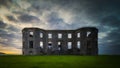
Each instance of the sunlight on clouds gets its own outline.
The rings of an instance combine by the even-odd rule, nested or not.
[[[7,47],[9,46],[5,47],[4,48],[5,45],[0,44],[0,52],[2,52],[6,54],[21,54],[21,49],[17,49],[13,47]]]
[[[112,42],[114,40],[107,40],[108,43]]]
[[[22,39],[17,40],[15,39],[10,43],[13,43],[14,48],[22,50]]]
[[[100,32],[102,33],[98,33],[98,37],[99,39],[103,39],[103,38],[107,37],[107,33],[105,32]]]
[[[7,7],[2,7],[1,10],[3,11],[0,11],[1,17],[5,24],[6,22],[7,26],[6,29],[3,30],[10,34],[14,34],[14,36],[15,37],[11,38],[11,42],[8,42],[12,44],[10,46],[12,47],[0,47],[2,51],[3,52],[12,54],[12,53],[14,54],[18,52],[19,55],[22,52],[20,51],[22,47],[22,34],[21,30],[24,28],[29,27],[36,27],[46,29],[48,29],[52,27],[49,25],[54,23],[49,23],[49,21],[47,21],[47,17],[52,13],[54,12],[58,14],[58,18],[59,17],[63,20],[63,24],[62,22],[61,24],[64,29],[66,27],[67,29],[66,24],[72,24],[74,21],[74,17],[75,19],[76,14],[75,14],[71,11],[64,9],[66,8],[61,8],[63,7],[56,5],[54,7],[52,3],[48,4],[53,7],[49,9],[52,9],[48,11],[45,8],[42,12],[42,14],[39,13],[39,11],[34,11],[34,9],[31,9],[33,10],[28,12],[26,9],[30,7],[32,4],[29,3],[23,0],[24,1],[20,0],[15,0],[13,1],[17,4],[12,4],[10,9],[5,8]],[[29,23],[23,22],[22,22],[17,18],[21,15],[12,13],[13,10],[16,11],[22,12],[28,14],[32,15],[33,16],[37,17],[41,20],[39,21],[35,20],[31,20]],[[14,16],[17,21],[16,22],[14,21],[9,21],[6,17],[6,15],[9,15]],[[7,29],[10,27],[8,26],[13,26],[13,27],[18,29],[21,31],[17,32]],[[60,23],[59,25],[55,25],[53,28],[60,26]],[[1,38],[0,40],[2,41],[6,41],[6,40]],[[42,4],[38,5],[44,7],[44,4],[40,5]],[[45,3],[47,2],[42,2]],[[20,6],[17,6],[18,5]]]
[[[3,15],[11,14],[11,13],[6,7],[2,6],[0,8],[0,16]]]
[[[107,12],[109,11],[102,11],[96,8],[99,7],[94,1],[89,2],[85,0],[85,1],[80,0],[75,2],[71,0],[69,1],[62,0],[58,1],[46,0],[48,1],[40,0],[11,0],[9,1],[5,0],[5,1],[7,5],[4,5],[0,3],[0,20],[5,26],[1,28],[0,29],[0,30],[5,33],[0,33],[2,34],[0,35],[5,37],[0,37],[0,42],[5,43],[6,43],[6,45],[0,44],[0,52],[4,52],[8,54],[21,54],[22,42],[22,32],[21,32],[23,28],[31,27],[35,27],[45,29],[75,29],[89,26],[96,27],[99,29],[98,40],[99,40],[98,44],[100,45],[110,43],[117,38],[116,36],[119,35],[117,31],[119,30],[119,27],[116,27],[119,22],[119,20],[117,21],[114,20],[113,21],[114,15],[112,18],[109,19],[109,14],[111,16],[112,16],[111,11]],[[111,23],[107,22],[109,23],[103,22],[105,23],[101,23],[102,20],[106,15],[108,18],[106,19],[112,22]],[[117,35],[112,37],[116,37],[113,40],[107,39],[109,36],[112,36],[113,32],[117,33]],[[9,15],[11,19],[13,16],[13,20],[9,19]],[[105,6],[104,6],[104,8],[109,8]],[[103,14],[106,12],[108,14]],[[13,36],[14,37],[9,37],[9,36]],[[116,23],[114,25],[113,22]],[[101,16],[104,15],[105,15],[105,16]],[[95,6],[96,5],[98,6]],[[105,40],[107,41],[104,41]]]
[[[26,9],[32,5],[24,0],[22,1],[20,0],[16,0],[16,2],[21,8]]]
[[[58,15],[59,13],[60,18],[62,18],[65,23],[70,24],[74,22],[72,22],[73,20],[75,15],[71,12],[64,9],[57,9],[58,11]]]
[[[4,39],[0,37],[0,42],[7,42],[8,40],[9,39]]]
[[[36,27],[46,29],[53,29],[57,27],[57,28],[60,27],[64,29],[72,29],[71,24],[75,23],[79,25],[79,27],[83,26],[84,25],[89,25],[89,22],[91,25],[92,21],[90,20],[86,20],[86,18],[84,14],[82,14],[84,13],[78,14],[82,16],[80,22],[77,18],[76,20],[77,16],[77,14],[73,12],[71,11],[73,10],[69,10],[65,8],[64,8],[60,5],[53,4],[53,3],[49,1],[45,2],[43,1],[35,1],[35,3],[31,3],[27,2],[24,0],[13,0],[13,4],[9,5],[11,6],[9,9],[3,6],[0,9],[1,9],[0,13],[1,18],[7,26],[4,30],[5,31],[9,34],[13,34],[15,36],[12,38],[10,38],[10,42],[7,42],[12,44],[8,44],[12,47],[7,46],[9,47],[3,47],[1,46],[0,48],[2,52],[4,51],[6,53],[14,54],[18,52],[18,54],[21,54],[22,42],[22,32],[21,32],[23,28],[32,27]],[[48,16],[49,16],[54,12],[55,12],[58,18],[62,19],[63,21],[59,23],[54,25],[54,22],[50,23],[48,20]],[[23,15],[25,14],[29,16],[30,15],[38,18],[39,19],[41,20],[39,21],[35,19],[25,22],[20,20],[21,19],[17,18],[23,14]],[[6,16],[9,15],[10,15],[14,17],[17,21],[9,21]],[[17,31],[9,30],[9,26],[13,26],[15,28],[19,30]],[[34,4],[36,5],[38,9],[36,9],[33,7],[31,6]],[[6,39],[0,38],[0,41],[7,41]],[[104,33],[100,36],[101,38],[105,37],[105,35]],[[18,13],[18,14],[11,13],[14,11],[18,12]],[[30,11],[27,9],[30,8]],[[39,4],[38,2],[39,2],[41,3]],[[19,12],[20,12],[21,12],[20,15]],[[52,28],[51,26],[52,24]],[[84,22],[86,23],[83,23]]]

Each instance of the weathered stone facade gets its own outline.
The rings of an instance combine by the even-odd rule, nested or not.
[[[25,28],[22,30],[23,36],[23,47],[22,52],[23,50],[23,55],[98,55],[98,29],[97,29],[94,27],[83,27],[85,28],[81,28],[74,30],[45,30],[38,28]]]

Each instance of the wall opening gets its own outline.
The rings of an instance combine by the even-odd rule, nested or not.
[[[62,38],[62,34],[60,33],[58,33],[58,38]]]
[[[87,33],[87,38],[91,33],[89,30]]]
[[[29,33],[30,38],[31,36],[32,38],[34,34],[31,30]]]
[[[48,35],[48,38],[52,38],[52,34],[50,32]]]
[[[72,34],[70,33],[68,33],[68,38],[72,38]]]
[[[58,49],[60,52],[62,45],[61,47],[61,42],[58,42]]]
[[[24,50],[22,54],[24,55]]]
[[[52,49],[52,42],[48,42],[48,49]]]
[[[40,38],[43,38],[43,33],[40,33]]]
[[[68,49],[72,49],[72,42],[68,42],[67,45],[67,47]]]
[[[90,44],[92,43],[89,41],[87,41],[87,54],[90,55],[92,51],[92,49],[90,48],[92,48]]]
[[[40,41],[40,48],[43,48],[43,43],[44,42]]]
[[[80,33],[77,33],[77,38],[80,38]]]
[[[77,48],[80,49],[80,41],[78,41],[77,44]]]
[[[30,53],[33,55],[60,55],[58,54],[63,55],[89,55],[87,54],[96,55],[98,54],[98,29],[93,27],[81,28],[73,30],[47,30],[31,27],[29,28],[25,28],[21,31],[23,35],[22,38],[21,42],[23,43],[22,46],[23,44],[22,50],[24,55],[30,55]]]
[[[29,41],[29,48],[33,48],[33,41]]]

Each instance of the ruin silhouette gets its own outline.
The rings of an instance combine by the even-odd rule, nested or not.
[[[22,39],[23,45],[22,49],[23,55],[98,55],[98,29],[94,27],[82,27],[84,28],[80,28],[75,30],[46,30],[38,28],[24,28],[22,31],[22,36],[23,34]]]

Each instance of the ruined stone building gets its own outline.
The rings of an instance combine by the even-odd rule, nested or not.
[[[81,28],[74,30],[46,30],[38,28],[25,28],[22,30],[23,38],[22,36],[23,42],[22,40],[23,44],[23,48],[22,49],[23,55],[98,55],[98,29],[97,29],[94,27],[83,27],[85,28]]]

